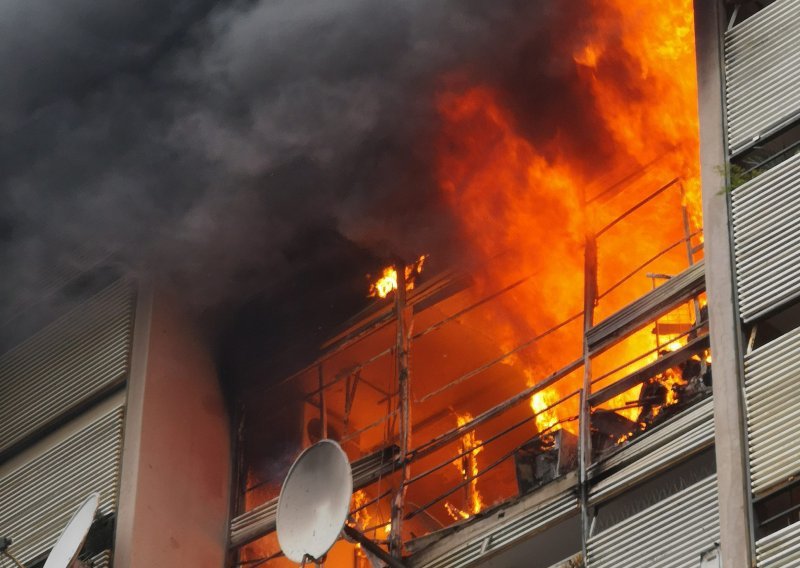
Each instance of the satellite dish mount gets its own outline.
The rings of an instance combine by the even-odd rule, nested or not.
[[[327,553],[339,538],[343,532],[393,568],[404,568],[403,564],[347,523],[353,489],[352,473],[349,459],[337,442],[327,439],[323,439],[303,451],[290,468],[280,492],[277,509],[276,528],[278,540],[285,557],[303,566],[309,561],[319,565],[323,562]]]

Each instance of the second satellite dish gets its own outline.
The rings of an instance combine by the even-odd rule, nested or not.
[[[93,493],[83,503],[71,519],[48,556],[43,568],[68,568],[76,558],[82,547],[93,522],[99,505],[99,493]]]
[[[353,486],[351,467],[347,456],[338,444],[331,440],[323,439],[305,450],[292,465],[282,487],[278,501],[276,525],[278,540],[285,556],[294,562],[302,563],[309,559],[321,560],[339,538],[348,516]]]

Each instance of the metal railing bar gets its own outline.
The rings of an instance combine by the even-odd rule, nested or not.
[[[688,336],[693,333],[698,331],[707,325],[707,321],[703,320],[697,325],[682,333],[667,343],[661,343],[632,359],[596,378],[589,383],[593,385],[624,369],[630,365],[654,353],[657,353],[666,346],[673,342]]]
[[[599,237],[618,223],[659,195],[674,185],[679,182],[680,178],[675,178],[658,189],[647,197],[630,208],[595,233],[595,237]]]
[[[373,428],[388,420],[397,414],[398,412],[396,409],[368,425],[343,437],[339,441],[339,443],[347,442],[362,434],[368,430]]]
[[[440,435],[409,452],[409,459],[415,459],[429,454],[459,437],[473,430],[479,425],[501,414],[510,408],[520,403],[539,391],[548,387],[583,365],[582,357],[563,367],[537,383],[521,391],[512,397],[485,411],[468,423]]]
[[[575,416],[559,421],[546,430],[537,434],[514,447],[511,451],[505,454],[480,471],[476,475],[471,477],[456,485],[452,488],[404,517],[404,520],[408,520],[425,511],[431,506],[454,493],[459,489],[467,485],[495,468],[512,456],[523,447],[546,434],[556,426],[569,422],[577,420],[579,416]]]
[[[709,345],[709,336],[705,334],[692,340],[681,348],[668,354],[620,379],[596,392],[590,394],[588,398],[591,406],[597,406],[609,400],[615,396],[622,394],[639,383],[683,362],[692,356],[708,349]]]
[[[597,301],[602,299],[614,290],[634,276],[648,265],[680,245],[685,243],[687,239],[682,237],[681,239],[672,244],[649,259],[614,284],[597,297]],[[689,238],[690,239],[703,232],[701,228],[690,235]]]
[[[620,188],[623,188],[633,181],[643,176],[650,168],[652,166],[670,154],[672,152],[665,152],[665,153],[653,159],[646,164],[638,168],[612,184],[608,187],[592,197],[585,204],[590,205],[596,201],[601,200],[609,194]]]
[[[507,286],[487,296],[454,314],[439,321],[412,336],[412,341],[418,339],[439,328],[453,320],[515,288],[536,276],[532,274],[514,282]],[[394,345],[374,355],[368,359],[358,364],[339,371],[330,382],[323,385],[322,389],[318,388],[306,394],[305,397],[311,397],[317,395],[321,390],[325,390],[341,381],[345,377],[356,372],[373,363],[379,359],[393,352]],[[313,369],[314,364],[306,369],[306,371]],[[289,381],[295,377],[290,377],[284,380]],[[323,362],[322,358],[317,364]],[[297,375],[302,374],[302,372],[295,374]]]
[[[406,486],[450,464],[464,456],[492,442],[518,428],[530,422],[543,413],[552,409],[580,393],[580,388],[537,413],[533,413],[528,416],[487,439],[482,441],[474,446],[470,449],[459,452],[456,456],[449,458],[424,472],[416,475],[406,481]]]
[[[518,280],[499,290],[494,292],[469,306],[433,324],[427,328],[413,335],[412,340],[418,339],[437,329],[476,308],[496,298],[533,278],[536,275],[532,274]]]
[[[538,341],[582,317],[583,311],[570,317],[562,322],[542,333],[537,335],[475,369],[463,374],[452,381],[435,390],[428,393],[413,402],[418,404],[422,403],[433,397],[438,395],[468,380],[481,373],[511,356],[529,347]]]
[[[350,515],[354,515],[369,506],[376,503],[387,496],[394,491],[394,488],[390,487],[374,498],[366,502],[354,510],[350,511]],[[365,530],[362,532],[366,532],[366,528]]]

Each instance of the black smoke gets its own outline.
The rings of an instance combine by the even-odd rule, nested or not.
[[[456,223],[440,198],[434,169],[439,132],[436,93],[485,83],[497,89],[518,118],[521,131],[544,150],[551,140],[569,140],[576,152],[589,151],[597,159],[606,151],[587,88],[579,82],[571,56],[591,24],[595,2],[446,0],[181,0],[162,2],[8,0],[0,9],[0,57],[4,63],[0,103],[0,260],[4,275],[0,289],[3,306],[13,314],[40,295],[52,277],[108,261],[135,275],[156,276],[180,288],[189,303],[201,310],[236,309],[274,294],[290,303],[287,284],[310,296],[321,266],[329,275],[338,269],[362,279],[364,270],[393,255],[412,257],[425,251],[443,265],[463,254]],[[337,287],[322,295],[332,304]],[[344,292],[355,294],[351,277]]]

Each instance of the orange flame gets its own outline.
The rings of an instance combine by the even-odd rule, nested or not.
[[[635,212],[635,216],[598,238],[598,286],[601,293],[638,265],[685,236],[680,206],[685,206],[691,232],[701,229],[697,109],[692,0],[677,0],[666,5],[645,0],[604,0],[596,4],[606,17],[598,18],[573,52],[572,64],[583,89],[592,95],[596,116],[615,151],[613,158],[593,165],[586,157],[567,154],[557,135],[537,148],[523,135],[512,112],[502,106],[503,96],[484,85],[440,94],[439,111],[443,123],[442,140],[438,156],[440,189],[458,218],[474,254],[484,262],[485,274],[476,276],[475,296],[480,297],[508,282],[535,275],[535,285],[521,287],[494,302],[483,326],[504,352],[581,311],[583,304],[585,234],[595,231],[672,179],[679,179],[674,187]],[[580,330],[572,328],[570,340],[559,340],[541,350],[521,353],[508,364],[520,367],[529,384],[574,359],[581,348]],[[574,405],[563,404],[541,413],[546,407],[580,387],[575,376],[533,396],[530,402],[541,430],[573,417]],[[595,323],[650,290],[652,283],[641,274],[598,302]],[[608,371],[657,346],[649,329],[630,337],[607,366]],[[604,404],[632,420],[638,418],[640,385]],[[687,266],[685,247],[659,259],[646,270],[675,275]],[[633,172],[644,172],[612,198],[584,206],[585,201]],[[629,373],[651,362],[658,354],[631,363],[623,372]],[[626,73],[616,74],[613,67],[625,67]],[[592,367],[593,377],[606,369]],[[638,76],[632,85],[628,79],[631,74]]]
[[[362,531],[371,525],[371,521],[372,517],[366,507],[355,512],[353,515],[354,526],[358,527]],[[362,489],[355,492],[352,497],[352,509],[358,509],[368,502],[368,497],[365,491]]]
[[[382,271],[382,275],[375,282],[371,283],[369,288],[368,297],[386,298],[390,293],[397,289],[397,272],[395,266],[387,266]],[[406,291],[414,290],[415,280],[416,276],[422,272],[425,262],[429,255],[425,254],[419,257],[415,262],[405,267]]]
[[[448,513],[456,520],[465,519],[480,512],[484,507],[481,494],[477,487],[479,470],[477,457],[479,453],[483,451],[482,441],[476,439],[476,434],[474,430],[463,435],[460,439],[458,450],[459,454],[464,454],[452,463],[457,468],[463,479],[468,481],[466,488],[468,511],[462,510],[448,502],[443,505]],[[461,427],[473,420],[473,416],[468,413],[463,414],[457,414],[457,426]]]

